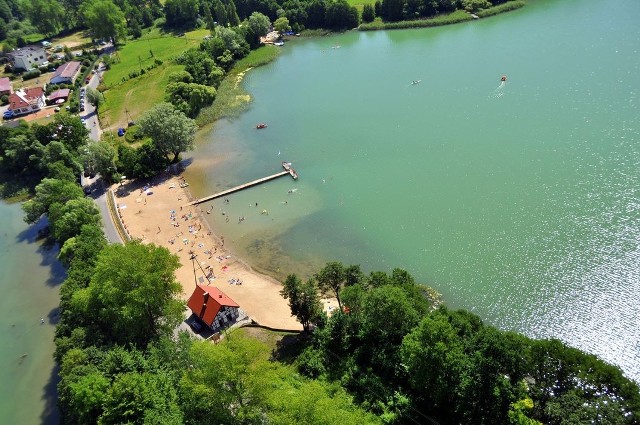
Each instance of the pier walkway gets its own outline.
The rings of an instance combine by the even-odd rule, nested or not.
[[[218,193],[195,200],[184,205],[184,206],[188,206],[195,205],[209,201],[217,198],[222,197],[241,190],[260,184],[264,182],[268,181],[287,175],[291,175],[291,172],[289,170],[285,170],[278,173],[259,179],[228,189]]]

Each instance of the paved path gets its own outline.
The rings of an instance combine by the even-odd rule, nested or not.
[[[103,180],[99,175],[92,179],[83,177],[81,182],[83,187],[87,186],[91,186],[93,190],[90,195],[96,203],[101,215],[105,236],[110,243],[118,243],[122,244],[123,242],[116,228],[109,210],[106,197],[107,193]],[[85,119],[86,125],[90,131],[89,137],[92,142],[98,142],[102,133],[94,106],[86,102],[86,94],[85,96],[85,112],[80,114],[81,118]],[[98,86],[102,72],[102,63],[97,74],[93,74],[88,86],[94,88]]]

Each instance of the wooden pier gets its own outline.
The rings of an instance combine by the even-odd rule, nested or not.
[[[275,174],[259,179],[234,187],[212,195],[195,200],[184,205],[185,206],[189,206],[196,205],[202,203],[221,197],[225,196],[230,194],[265,182],[287,175],[291,175],[294,179],[297,178],[297,174],[294,175],[295,171],[291,168],[286,168],[285,170]]]

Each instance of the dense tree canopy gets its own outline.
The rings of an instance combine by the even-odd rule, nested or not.
[[[44,179],[41,183],[36,186],[34,197],[23,204],[23,209],[26,213],[25,220],[28,223],[33,223],[39,219],[42,215],[48,213],[50,208],[54,203],[63,204],[76,199],[82,198],[84,195],[82,190],[75,182],[53,179]]]
[[[131,343],[143,347],[160,336],[169,334],[182,317],[183,304],[174,298],[181,292],[180,285],[175,281],[174,272],[179,266],[178,258],[170,253],[167,249],[131,241],[125,245],[111,245],[105,248],[98,258],[91,282],[87,288],[77,292],[73,298],[74,307],[85,316],[92,318],[92,323],[110,341],[123,344]]]
[[[122,38],[126,35],[126,20],[123,11],[115,4],[110,0],[90,0],[82,4],[81,8],[82,18],[84,23],[90,30],[94,38],[99,39],[112,39],[115,45]]]
[[[159,103],[141,117],[138,124],[143,134],[150,136],[155,147],[169,159],[169,155],[173,154],[173,161],[177,160],[181,152],[192,149],[197,128],[195,122],[173,106],[167,103]]]
[[[47,36],[57,35],[65,25],[66,17],[65,11],[62,5],[56,0],[30,0],[22,3],[23,9],[25,13],[33,24],[39,31]]]

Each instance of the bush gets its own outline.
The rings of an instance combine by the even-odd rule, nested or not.
[[[298,369],[301,374],[314,379],[326,373],[326,369],[324,365],[323,354],[321,351],[309,347],[303,351],[297,360]]]
[[[23,74],[22,77],[23,81],[26,81],[35,78],[39,77],[41,75],[41,71],[37,69],[35,70],[29,71]]]
[[[3,95],[0,99],[0,104],[4,105],[8,104],[8,95]]]

